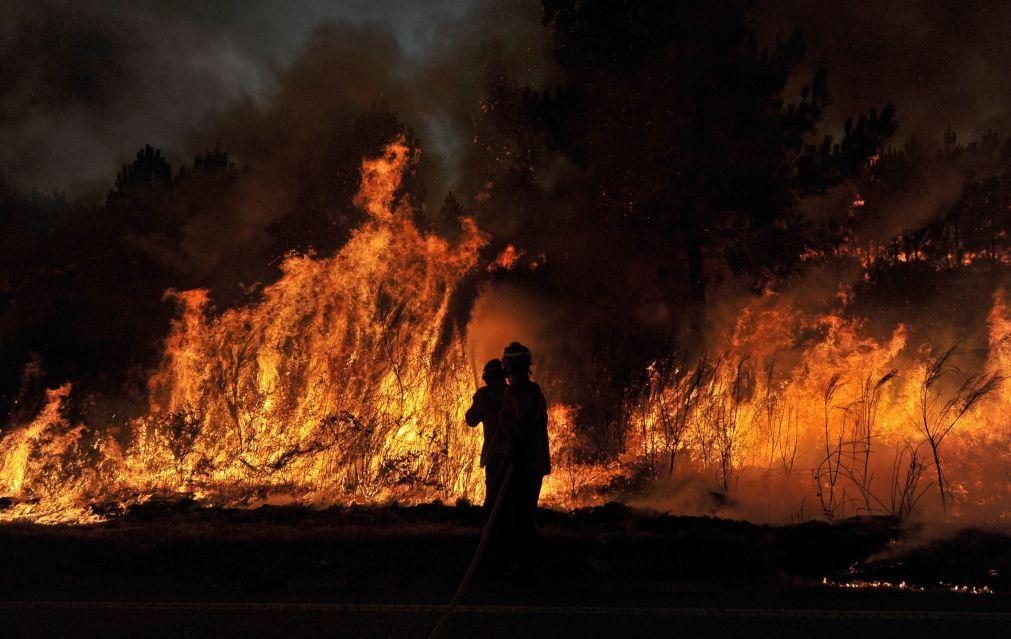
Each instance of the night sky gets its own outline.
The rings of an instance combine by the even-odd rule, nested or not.
[[[159,146],[176,162],[201,148],[217,114],[242,101],[269,104],[285,68],[301,52],[314,28],[326,23],[341,33],[337,40],[355,44],[341,53],[347,83],[333,85],[347,103],[361,107],[383,98],[424,138],[427,153],[439,156],[451,187],[466,132],[457,105],[474,100],[484,50],[512,58],[513,74],[521,68],[520,81],[550,77],[552,63],[541,23],[541,3],[531,0],[500,0],[496,2],[299,1],[201,2],[12,1],[0,8],[0,172],[17,187],[104,193],[116,168],[146,142]],[[935,144],[949,125],[964,138],[991,129],[1006,133],[1011,126],[1011,96],[1004,71],[1011,62],[1011,3],[956,3],[925,0],[890,2],[863,0],[853,3],[778,0],[759,3],[753,18],[759,35],[768,45],[799,27],[806,36],[809,52],[790,86],[798,89],[818,65],[828,67],[832,101],[824,127],[838,130],[844,117],[890,101],[896,103],[900,125],[895,141],[914,135]]]

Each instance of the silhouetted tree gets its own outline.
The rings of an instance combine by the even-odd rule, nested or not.
[[[125,197],[130,190],[144,186],[167,186],[171,184],[172,178],[171,165],[162,157],[160,149],[155,149],[147,145],[137,153],[136,158],[132,164],[123,166],[116,179],[115,188],[109,192],[109,201],[114,202]]]
[[[641,245],[684,265],[670,269],[671,276],[687,276],[693,298],[703,302],[708,281],[724,267],[734,276],[748,276],[758,288],[791,264],[800,252],[802,221],[793,208],[799,196],[820,192],[859,171],[895,128],[891,106],[847,122],[844,138],[837,143],[827,136],[817,145],[807,141],[829,100],[824,73],[819,73],[794,104],[785,103],[782,91],[805,51],[803,40],[797,32],[768,51],[760,49],[749,26],[746,2],[628,2],[545,0],[545,21],[554,31],[556,59],[564,72],[564,83],[555,90],[527,93],[528,112],[540,124],[551,147],[571,158],[584,172],[587,187],[594,196],[594,208],[587,213],[605,224],[631,228]]]

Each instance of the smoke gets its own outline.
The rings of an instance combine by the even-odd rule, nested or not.
[[[687,515],[712,516],[761,523],[780,524],[806,521],[820,515],[817,502],[811,499],[808,473],[801,472],[789,476],[775,470],[747,469],[737,480],[730,494],[715,490],[711,475],[691,471],[680,473],[677,479],[662,479],[652,483],[646,492],[629,498],[629,505],[658,511]]]
[[[116,168],[146,142],[158,146],[177,162],[193,155],[188,143],[212,114],[229,108],[237,99],[264,103],[278,81],[277,72],[294,61],[313,28],[321,21],[350,20],[384,30],[412,59],[433,45],[439,23],[467,12],[469,2],[345,2],[336,7],[327,2],[304,0],[296,3],[267,0],[252,2],[113,2],[50,0],[31,2],[16,0],[0,9],[0,76],[5,88],[0,104],[0,173],[22,189],[69,189],[76,193],[107,189]],[[409,72],[408,57],[401,57],[382,69],[366,64],[375,51],[367,47],[354,51],[335,71],[352,68],[379,70],[381,78]],[[353,99],[373,101],[381,97],[375,85]]]
[[[476,300],[467,332],[467,342],[476,371],[480,372],[485,362],[494,358],[501,358],[504,347],[514,341],[519,341],[531,349],[534,357],[534,377],[539,381],[551,381],[550,372],[555,367],[565,351],[556,327],[565,320],[567,309],[557,305],[528,289],[514,284],[506,283],[498,286],[487,287]]]
[[[0,171],[21,188],[81,190],[100,183],[107,188],[116,166],[144,142],[156,142],[175,155],[181,153],[181,134],[194,125],[204,113],[248,91],[255,91],[265,79],[263,63],[249,56],[235,40],[217,35],[211,26],[187,21],[180,16],[158,15],[151,5],[124,12],[125,3],[81,3],[55,1],[5,3],[0,34],[0,67],[5,88],[0,117],[1,147]]]
[[[880,2],[869,0],[845,3],[821,3],[798,0],[769,0],[759,3],[755,15],[756,28],[767,42],[788,35],[792,28],[800,28],[809,47],[805,63],[809,71],[819,66],[827,67],[833,106],[827,118],[838,126],[848,116],[887,101],[897,104],[901,138],[916,136],[937,144],[944,129],[950,125],[964,138],[992,129],[1005,132],[1011,127],[1011,94],[1006,89],[1006,72],[1011,62],[1011,6],[1006,3],[949,3],[926,0]],[[797,83],[810,74],[798,74]]]
[[[114,169],[144,143],[156,144],[178,161],[202,149],[191,146],[209,116],[227,109],[237,100],[269,103],[285,68],[306,51],[303,45],[321,21],[349,21],[385,31],[401,52],[390,59],[381,47],[350,50],[333,74],[376,71],[375,83],[358,84],[358,91],[340,97],[363,103],[387,98],[414,128],[424,131],[426,149],[440,164],[438,171],[449,188],[467,183],[473,109],[488,76],[506,69],[519,85],[544,85],[551,72],[549,41],[540,25],[540,3],[530,0],[415,3],[398,0],[344,2],[337,6],[316,0],[206,3],[24,1],[6,3],[0,15],[0,76],[5,86],[0,111],[0,173],[20,188],[104,190]],[[1004,72],[1011,60],[1010,8],[1001,3],[950,6],[926,0],[898,3],[818,4],[781,0],[759,3],[754,23],[767,43],[799,26],[809,43],[805,68],[828,67],[833,100],[829,120],[839,127],[844,117],[889,100],[898,104],[902,135],[935,140],[949,124],[965,138],[990,128],[1008,130],[1011,106],[1003,86]],[[795,83],[806,82],[810,73],[797,73]],[[396,78],[401,90],[392,92],[388,80]]]

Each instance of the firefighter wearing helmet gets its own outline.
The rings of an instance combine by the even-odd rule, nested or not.
[[[500,432],[500,418],[506,391],[506,374],[500,359],[493,359],[486,363],[482,376],[486,385],[478,390],[473,397],[471,406],[465,414],[466,423],[471,427],[475,427],[479,424],[483,424],[483,443],[480,456],[480,464],[485,470],[485,481],[486,487],[485,506],[488,510],[492,507],[506,473],[508,462],[507,440]]]
[[[513,467],[512,479],[507,487],[504,505],[510,540],[516,565],[514,576],[517,581],[528,582],[534,580],[538,562],[536,536],[536,513],[543,477],[551,472],[547,424],[547,404],[539,385],[530,379],[532,359],[530,349],[514,341],[504,351],[502,362],[508,381],[500,417],[500,436],[505,438],[508,463]]]

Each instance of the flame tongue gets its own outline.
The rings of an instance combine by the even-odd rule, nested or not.
[[[363,160],[361,184],[360,189],[354,200],[355,205],[365,210],[374,220],[389,221],[399,212],[394,210],[394,201],[405,171],[412,160],[412,153],[402,136],[389,143],[380,157]],[[401,208],[407,208],[406,202]]]

